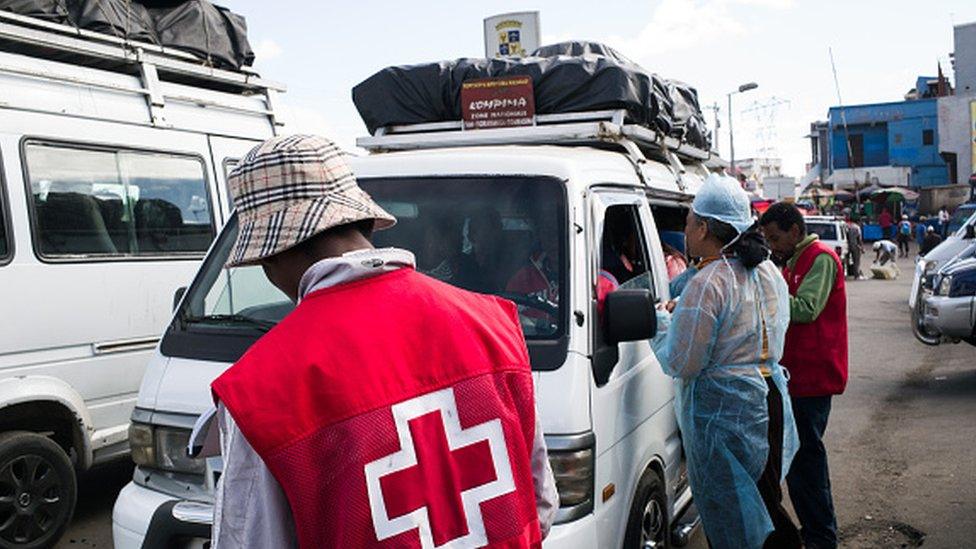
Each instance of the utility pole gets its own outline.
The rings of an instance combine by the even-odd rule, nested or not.
[[[729,135],[730,141],[730,162],[733,175],[734,177],[736,173],[735,162],[733,124],[732,101],[732,96],[737,93],[741,93],[755,89],[759,86],[754,82],[750,82],[745,84],[740,85],[737,90],[727,93],[728,103]]]

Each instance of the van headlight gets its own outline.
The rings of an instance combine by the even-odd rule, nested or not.
[[[593,493],[594,471],[593,448],[563,452],[550,452],[549,459],[553,472],[560,501],[560,507],[574,507],[586,504],[592,504]]]
[[[205,464],[204,460],[189,457],[186,451],[191,431],[186,429],[151,425],[146,423],[132,422],[129,429],[129,441],[132,460],[138,465],[150,468],[180,473],[201,474],[205,473]]]

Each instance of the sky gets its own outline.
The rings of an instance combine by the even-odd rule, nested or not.
[[[968,0],[670,0],[538,1],[531,3],[502,0],[491,2],[426,0],[422,2],[281,0],[274,2],[251,0],[224,0],[224,4],[247,18],[250,41],[258,57],[254,67],[265,77],[285,84],[289,90],[281,96],[287,133],[318,133],[332,138],[346,148],[355,150],[355,139],[367,133],[351,99],[351,88],[384,67],[466,57],[484,57],[483,18],[510,11],[540,11],[542,44],[574,39],[605,42],[651,71],[696,86],[703,106],[718,105],[721,127],[718,134],[721,156],[729,158],[727,94],[745,82],[757,82],[758,89],[733,96],[733,119],[736,159],[761,155],[764,150],[783,159],[785,174],[802,178],[810,161],[809,124],[826,118],[828,108],[839,103],[828,51],[832,49],[843,105],[901,100],[919,75],[936,75],[938,62],[951,78],[952,25],[976,21],[976,2]],[[704,110],[710,127],[714,126],[713,110]]]

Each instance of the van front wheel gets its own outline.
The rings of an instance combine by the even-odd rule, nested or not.
[[[73,514],[77,495],[77,488],[75,474],[69,458],[63,449],[48,437],[30,432],[17,431],[0,434],[0,548],[36,549],[52,547],[66,530]]]
[[[624,549],[657,549],[670,547],[670,522],[665,491],[663,482],[655,471],[648,469],[641,477],[630,512],[624,543]]]

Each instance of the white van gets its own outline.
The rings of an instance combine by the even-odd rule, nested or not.
[[[375,234],[375,245],[404,247],[416,251],[419,270],[460,286],[501,295],[518,303],[535,375],[538,408],[562,504],[545,547],[562,548],[660,547],[685,543],[695,523],[678,524],[691,502],[673,406],[673,381],[663,373],[646,339],[653,334],[652,302],[670,298],[658,220],[673,237],[682,229],[690,198],[706,176],[707,152],[690,150],[643,129],[620,123],[620,113],[591,113],[568,116],[537,116],[538,127],[463,131],[442,125],[428,131],[407,128],[359,141],[376,154],[350,160],[361,186],[400,221],[394,228]],[[200,461],[185,457],[190,430],[198,416],[212,406],[209,384],[293,306],[266,281],[260,267],[222,268],[238,230],[233,216],[218,238],[179,307],[147,371],[133,418],[133,455],[139,464],[134,479],[120,494],[113,513],[116,548],[160,547],[208,534],[214,482],[220,470],[219,460]],[[537,292],[511,281],[543,250],[550,256],[549,292]],[[610,293],[604,309],[606,326],[598,319],[596,287],[600,270],[611,272],[624,287],[643,291]],[[478,264],[476,269],[453,268],[446,256]],[[643,320],[628,315],[627,308],[644,312]],[[620,254],[627,254],[629,269],[620,264]]]
[[[145,368],[173,309],[173,289],[190,281],[228,213],[224,184],[225,167],[275,131],[267,94],[281,87],[261,81],[256,75],[207,69],[192,57],[147,45],[125,44],[118,38],[0,12],[0,165],[0,301],[4,317],[0,335],[0,492],[8,494],[17,483],[16,499],[0,498],[0,517],[16,513],[20,520],[0,523],[0,546],[43,546],[52,545],[70,520],[75,502],[75,471],[126,454],[129,421]]]

